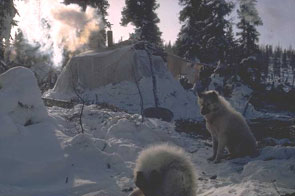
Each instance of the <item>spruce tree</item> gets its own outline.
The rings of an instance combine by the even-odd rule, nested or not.
[[[171,41],[169,41],[168,44],[164,44],[164,50],[168,53],[173,54],[173,47],[171,43]]]
[[[5,56],[7,61],[9,62],[10,66],[17,66],[21,65],[29,68],[33,66],[40,64],[38,63],[46,64],[50,64],[50,54],[41,53],[39,50],[41,46],[38,42],[33,45],[31,44],[26,41],[22,32],[20,29],[18,29],[13,40],[12,41],[10,48],[8,48],[7,55]],[[11,55],[13,57],[10,59]],[[14,52],[11,54],[9,53]]]
[[[257,10],[256,7],[257,0],[240,0],[240,5],[238,11],[237,10],[239,20],[240,20],[237,26],[240,31],[237,34],[239,37],[238,41],[240,46],[242,58],[245,58],[256,54],[258,50],[258,46],[257,44],[259,40],[259,35],[260,35],[257,30],[256,27],[263,24],[261,18],[260,18]]]
[[[129,24],[130,23],[135,26],[136,34],[137,34],[139,39],[142,40],[148,41],[152,43],[158,44],[162,44],[161,35],[162,34],[159,29],[157,25],[160,21],[160,20],[155,12],[155,11],[159,6],[159,4],[155,1],[157,0],[125,0],[125,7],[123,8],[121,21],[121,25],[125,26]]]
[[[254,67],[254,69],[257,69],[257,74],[259,74],[261,78],[261,81],[262,79],[264,83],[265,82],[268,80],[268,74],[269,58],[268,47],[267,45],[265,46],[260,46],[257,55],[257,61],[256,61],[258,66]]]
[[[204,22],[207,17],[208,19],[208,14],[202,6],[202,0],[179,0],[179,5],[183,7],[183,8],[180,12],[179,16],[179,20],[182,24],[176,43],[177,54],[180,56],[189,60],[194,60],[194,58],[200,58],[200,53],[202,45],[201,44],[201,37],[202,33],[201,29],[205,26]]]
[[[238,63],[238,56],[236,52],[237,46],[237,41],[235,39],[232,24],[229,24],[226,29],[225,35],[227,43],[227,48],[225,50],[225,63],[229,65],[233,65]]]
[[[270,62],[270,57],[272,54],[272,47],[270,45],[266,45],[265,47],[264,54],[264,58],[263,63],[264,71],[263,71],[265,75],[265,80],[268,80],[269,76],[268,77],[269,72],[268,74]]]
[[[277,46],[275,49],[273,57],[273,69],[274,75],[278,82],[280,83],[281,81],[281,61],[282,51],[281,47]]]
[[[220,60],[224,62],[225,52],[228,45],[228,39],[226,36],[226,28],[228,28],[230,24],[226,17],[231,12],[233,5],[229,3],[224,0],[179,0],[179,4],[184,7],[180,12],[179,20],[182,24],[181,30],[178,36],[176,44],[177,46],[178,54],[183,57],[190,60],[194,60],[194,58],[198,58],[201,62],[210,63],[214,63]]]
[[[15,8],[13,0],[0,0],[0,60],[4,59],[4,48],[5,46],[4,39],[6,43],[9,43],[11,28],[11,27],[16,25],[16,21],[14,20],[13,19],[17,12],[16,8]]]
[[[293,50],[292,53],[290,55],[290,64],[292,71],[292,76],[293,74],[292,78],[293,76],[292,81],[292,86],[294,89],[295,79],[295,53]]]
[[[230,13],[233,7],[232,5],[224,0],[210,0],[212,1],[207,1],[207,5],[212,14],[209,17],[206,23],[207,23],[205,30],[206,33],[203,37],[205,45],[205,53],[208,58],[205,58],[207,62],[215,62],[220,60],[223,64],[224,63],[227,50],[229,47],[233,47],[233,37],[225,35],[227,34],[226,29],[229,29],[228,33],[231,33],[231,24],[226,18]]]
[[[282,67],[281,65],[282,69],[282,79],[283,81],[287,81],[288,79],[288,68],[287,55],[287,51],[285,48],[282,54]]]

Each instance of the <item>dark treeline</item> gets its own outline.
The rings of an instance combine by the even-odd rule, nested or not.
[[[257,68],[260,73],[260,79],[262,83],[270,84],[275,85],[287,85],[293,87],[294,87],[295,77],[294,79],[295,71],[295,50],[290,47],[289,49],[283,49],[277,45],[274,49],[272,45],[267,45],[265,46],[260,46],[258,54],[258,64]]]

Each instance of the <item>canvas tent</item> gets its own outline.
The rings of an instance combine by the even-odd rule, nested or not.
[[[200,71],[203,66],[203,65],[199,63],[195,63],[187,61],[178,56],[172,54],[168,54],[167,57],[167,66],[169,71],[171,72],[175,79],[179,79],[181,75],[182,76],[186,77],[191,84],[195,84],[199,79],[199,77]]]
[[[140,58],[148,55],[144,52],[135,52],[135,50],[132,46],[128,46],[117,49],[98,53],[94,51],[83,53],[71,59],[59,78],[54,88],[54,91],[66,93],[71,92],[74,88],[93,89],[110,84],[115,84],[124,81],[129,81],[134,82],[139,80],[143,77],[151,77],[150,65],[146,58]],[[166,72],[166,67],[164,65],[163,59],[159,56],[153,56],[153,68],[155,73],[162,74]]]
[[[72,58],[61,73],[53,90],[46,93],[45,97],[56,99],[70,99],[77,98],[76,91],[77,89],[88,103],[94,103],[101,102],[111,104],[132,113],[140,113],[142,106],[144,109],[156,106],[156,99],[158,102],[158,106],[166,108],[172,111],[175,119],[180,118],[199,118],[198,108],[196,102],[196,98],[192,92],[184,90],[177,80],[174,79],[171,73],[167,70],[167,65],[161,56],[150,55],[146,50],[137,48],[133,45],[129,45],[107,51],[100,52],[94,51],[86,52]]]

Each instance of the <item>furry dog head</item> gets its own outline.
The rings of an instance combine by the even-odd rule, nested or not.
[[[148,148],[141,152],[136,162],[136,166],[134,170],[134,179],[137,189],[128,196],[171,196],[175,195],[180,196],[194,196],[196,189],[196,185],[195,181],[196,177],[194,166],[189,157],[181,148],[174,146],[166,144],[160,144]]]
[[[200,107],[201,113],[203,115],[211,114],[218,111],[219,110],[221,106],[220,102],[219,95],[216,91],[207,91],[198,94],[199,100],[198,98],[198,103]]]

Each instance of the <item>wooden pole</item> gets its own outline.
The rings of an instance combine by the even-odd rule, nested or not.
[[[111,31],[107,31],[107,35],[108,47],[112,47],[113,45],[113,32]]]

